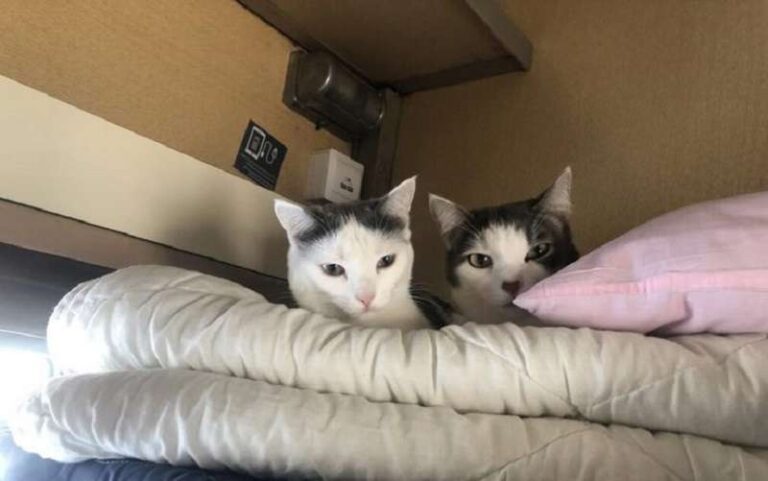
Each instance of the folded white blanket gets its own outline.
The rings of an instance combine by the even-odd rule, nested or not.
[[[319,393],[206,373],[178,370],[152,370],[66,377],[51,382],[41,395],[30,400],[15,425],[15,440],[25,449],[62,461],[127,456],[180,465],[195,464],[210,468],[230,468],[255,473],[261,472],[318,474],[326,479],[408,480],[565,480],[572,481],[737,480],[764,480],[768,471],[768,451],[752,452],[692,436],[649,433],[643,430],[558,419],[523,419],[513,416],[481,414],[459,414],[447,408],[369,402],[359,397]]]
[[[23,448],[62,461],[120,456],[248,471],[301,472],[342,479],[567,479],[571,480],[768,479],[768,451],[733,446],[687,434],[655,433],[640,429],[564,419],[568,417],[707,436],[718,440],[762,448],[768,448],[766,336],[694,336],[664,340],[629,334],[580,330],[463,325],[436,331],[401,332],[353,327],[303,311],[268,304],[260,295],[221,279],[169,267],[134,267],[79,286],[60,302],[49,325],[49,346],[56,368],[69,375],[51,381],[40,394],[30,399],[12,425],[15,438]],[[549,417],[522,419],[512,414]]]
[[[139,266],[122,270],[78,287],[63,299],[51,317],[48,334],[49,350],[57,367],[70,374],[160,367],[204,370],[324,392],[355,394],[370,400],[452,407],[458,411],[537,416],[574,417],[594,421],[700,435],[745,445],[768,448],[768,340],[766,335],[717,336],[700,335],[663,339],[625,333],[549,328],[520,328],[512,324],[451,326],[440,331],[427,330],[405,333],[395,330],[359,328],[301,310],[270,304],[259,294],[222,279],[170,267]]]

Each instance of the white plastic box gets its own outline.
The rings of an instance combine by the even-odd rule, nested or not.
[[[363,165],[334,149],[329,149],[315,152],[311,155],[309,165],[306,190],[305,194],[307,199],[323,199],[336,203],[353,201],[359,199],[364,169]]]

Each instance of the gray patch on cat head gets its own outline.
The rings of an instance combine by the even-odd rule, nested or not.
[[[363,226],[373,231],[379,232],[384,235],[396,235],[404,230],[406,226],[404,220],[398,217],[388,214],[384,208],[384,199],[377,199],[346,204],[332,204],[309,206],[304,208],[313,220],[311,227],[300,232],[296,238],[301,244],[310,244],[334,234],[350,220],[354,220]]]
[[[409,213],[415,189],[415,177],[404,181],[383,197],[369,200],[337,204],[331,203],[316,203],[304,207],[281,200],[275,201],[275,211],[279,221],[287,232],[290,240],[301,245],[308,245],[333,235],[350,221],[355,221],[367,229],[389,236],[401,235],[407,230]]]
[[[573,243],[568,217],[571,209],[570,198],[571,170],[567,168],[552,186],[540,195],[532,199],[472,210],[468,210],[441,197],[430,195],[430,207],[433,216],[441,227],[441,233],[447,248],[446,263],[446,275],[449,282],[454,287],[458,286],[459,282],[456,272],[457,267],[466,261],[466,256],[469,252],[482,237],[484,232],[491,227],[506,227],[524,231],[530,244],[546,241],[552,243],[552,252],[546,257],[536,261],[551,274],[578,259],[578,252]]]

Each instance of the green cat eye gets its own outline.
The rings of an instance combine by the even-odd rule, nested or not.
[[[491,257],[486,255],[477,253],[467,255],[467,260],[470,265],[476,268],[487,268],[492,266],[493,262]]]
[[[377,264],[377,269],[386,268],[390,266],[394,263],[395,259],[395,255],[394,254],[390,254],[384,256],[380,258]]]
[[[329,263],[327,264],[323,264],[320,266],[324,273],[329,276],[334,277],[341,276],[345,274],[345,270],[342,266],[338,264]]]
[[[526,256],[526,262],[540,259],[544,257],[551,252],[552,246],[551,242],[542,242],[535,245],[531,248]]]

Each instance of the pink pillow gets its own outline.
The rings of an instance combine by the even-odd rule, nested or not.
[[[768,191],[693,205],[656,218],[592,252],[570,266],[542,281],[518,297],[516,303],[542,319],[546,324],[665,334],[675,334],[709,332],[718,333],[768,332]]]

